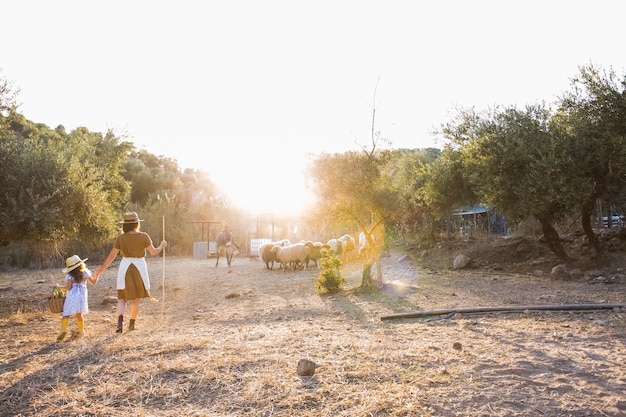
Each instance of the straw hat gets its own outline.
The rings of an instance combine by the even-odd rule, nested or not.
[[[123,220],[119,222],[119,224],[136,223],[143,221],[144,220],[139,219],[139,217],[137,213],[133,211],[134,212],[127,212],[124,214],[124,218]]]
[[[84,262],[89,258],[81,259],[78,255],[74,255],[66,259],[66,267],[67,268],[63,269],[63,273],[68,273],[73,270],[79,267]]]

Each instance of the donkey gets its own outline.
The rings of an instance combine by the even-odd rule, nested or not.
[[[220,255],[223,254],[226,259],[227,264],[230,268],[232,260],[234,250],[239,248],[234,242],[232,232],[229,230],[223,230],[217,237],[216,246],[217,244],[217,254],[216,267],[218,266]]]

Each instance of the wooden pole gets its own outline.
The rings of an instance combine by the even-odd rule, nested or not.
[[[467,308],[461,308],[438,310],[409,312],[403,313],[399,313],[381,316],[381,320],[386,320],[412,318],[420,318],[461,313],[470,314],[492,312],[510,312],[537,311],[574,311],[597,310],[607,309],[626,308],[626,304],[564,304],[560,305],[537,305],[515,306],[501,306],[489,307]]]
[[[165,289],[165,248],[163,248],[162,255],[162,291],[161,314],[161,323],[162,325],[164,311]],[[165,240],[165,217],[163,214],[162,221],[162,239]]]

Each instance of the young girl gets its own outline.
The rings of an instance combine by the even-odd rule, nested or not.
[[[66,275],[66,284],[64,287],[57,284],[53,284],[53,288],[61,288],[67,291],[66,298],[63,309],[63,315],[61,323],[61,330],[57,338],[58,343],[66,337],[69,318],[74,315],[76,316],[78,331],[76,335],[83,336],[84,326],[83,314],[88,313],[88,297],[87,282],[95,286],[99,278],[94,278],[84,263],[88,258],[82,259],[76,254],[66,259],[66,268],[62,270]]]

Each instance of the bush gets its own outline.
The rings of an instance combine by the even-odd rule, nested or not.
[[[324,250],[324,256],[320,259],[321,268],[320,273],[315,283],[315,287],[319,295],[330,294],[336,293],[342,290],[344,281],[340,274],[339,267],[341,264],[341,260],[335,256],[335,254],[330,250]]]

